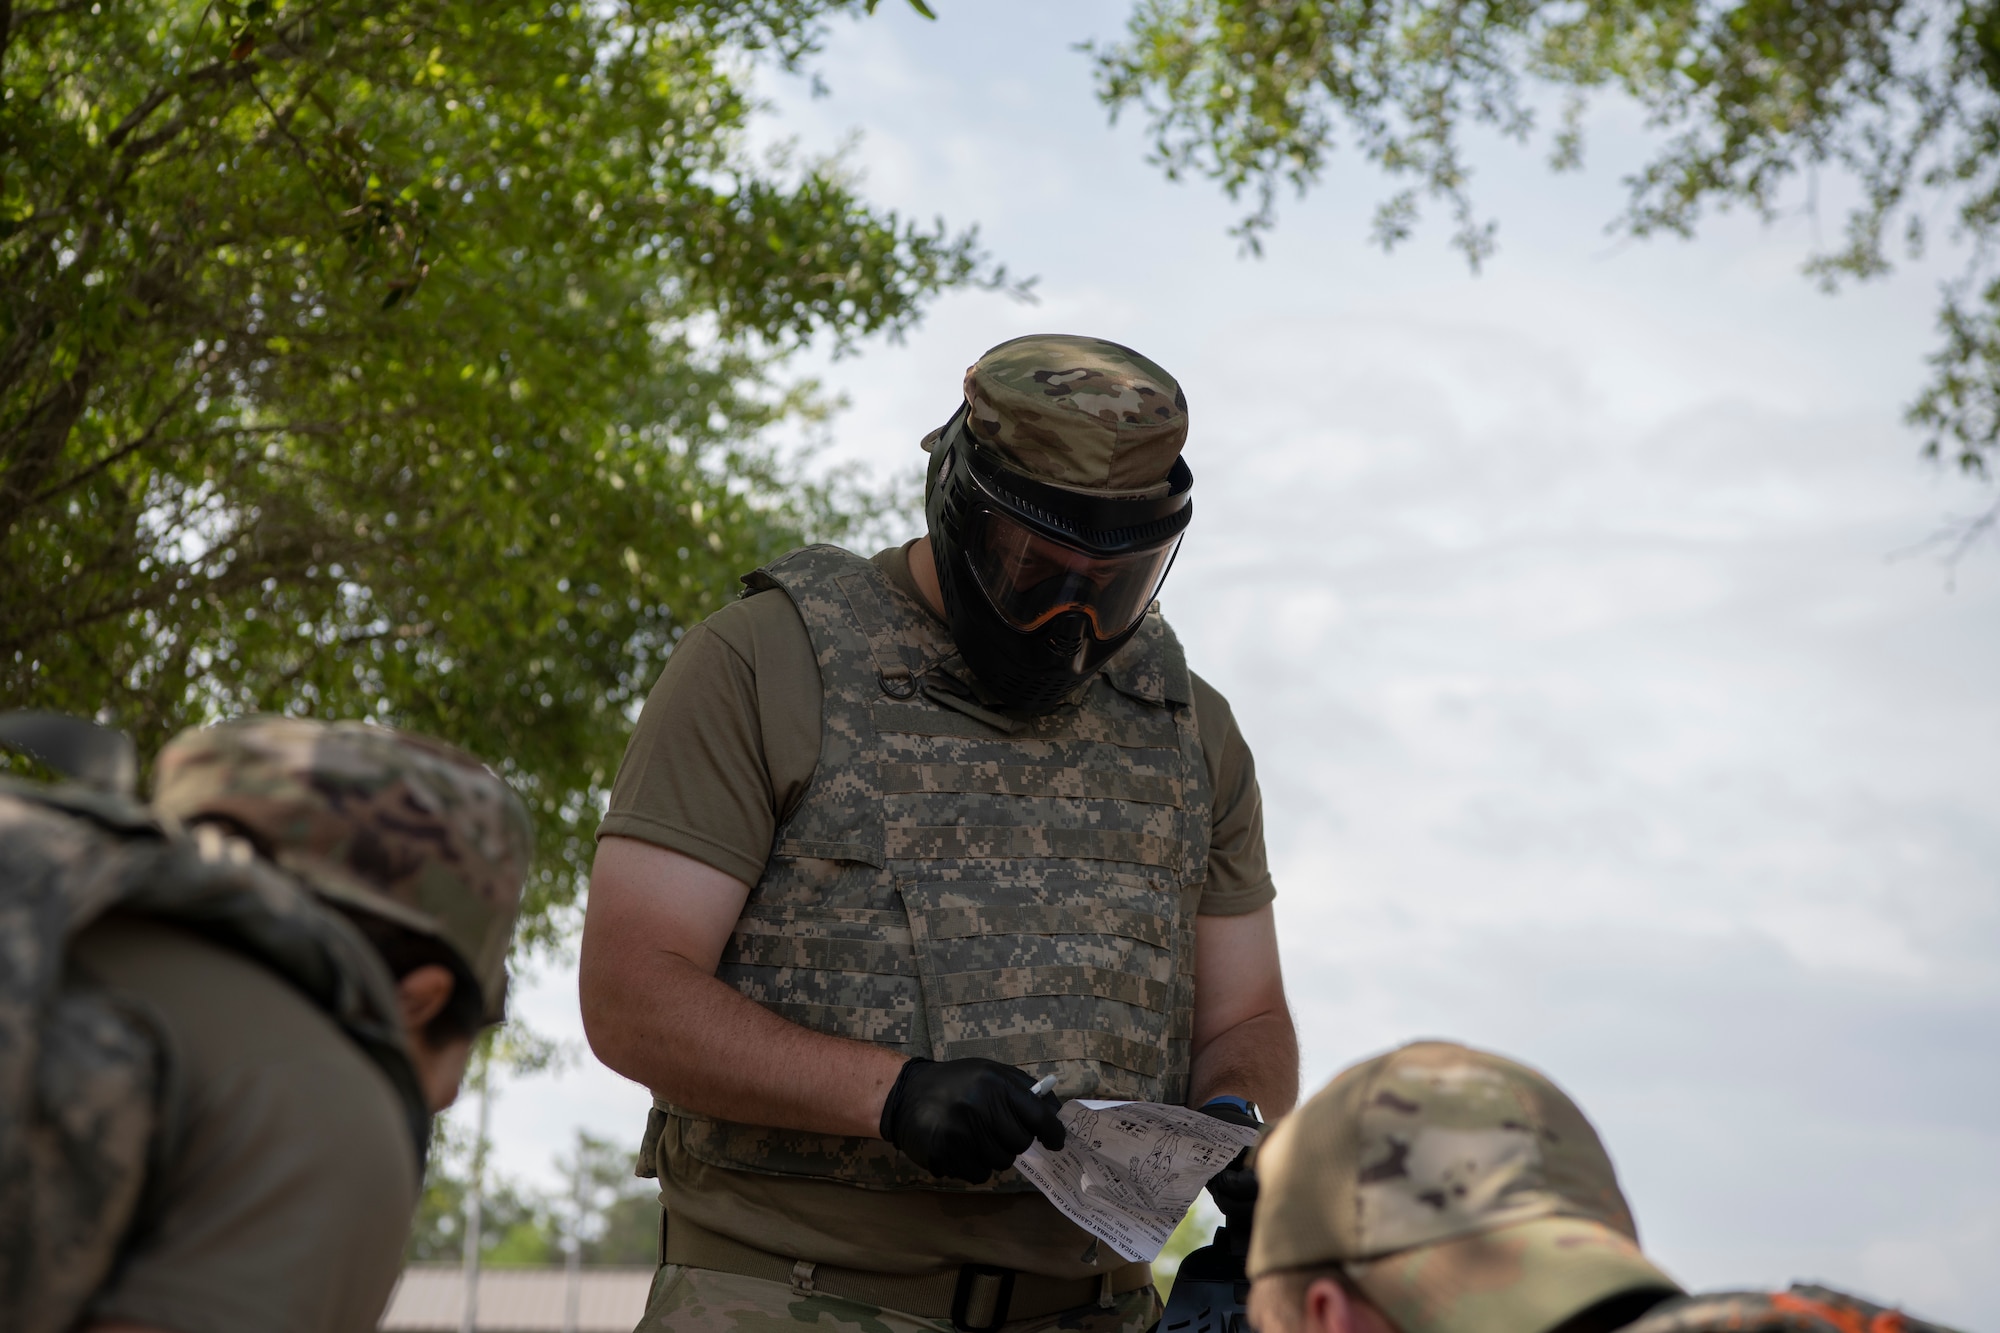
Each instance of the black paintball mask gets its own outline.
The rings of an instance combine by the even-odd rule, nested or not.
[[[981,684],[1006,707],[1033,716],[1055,710],[1134,635],[1170,568],[1192,513],[1192,474],[1184,459],[1175,460],[1162,495],[1106,495],[1048,483],[1010,465],[968,430],[963,405],[933,443],[925,513],[948,624],[961,654]]]

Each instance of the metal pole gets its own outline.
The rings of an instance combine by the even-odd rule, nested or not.
[[[477,1079],[479,1109],[471,1175],[465,1199],[465,1232],[463,1258],[464,1288],[459,1333],[476,1333],[478,1322],[477,1288],[480,1272],[483,1217],[483,1175],[489,1135],[491,1095],[490,1086],[490,1058],[481,1058]]]
[[[578,1333],[580,1298],[580,1255],[585,1202],[583,1139],[579,1130],[575,1158],[572,1168],[571,1208],[567,1241],[565,1302],[562,1333]]]

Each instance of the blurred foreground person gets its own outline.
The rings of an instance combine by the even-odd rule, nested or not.
[[[374,1328],[396,1277],[420,1185],[431,1115],[454,1101],[476,1033],[502,1018],[506,955],[531,854],[531,825],[517,796],[474,758],[434,741],[363,724],[258,717],[183,733],[159,754],[153,805],[74,783],[49,787],[0,778],[0,1324],[7,1332],[356,1333]]]
[[[1258,1333],[1795,1333],[1950,1333],[1942,1328],[1825,1288],[1689,1295],[1640,1252],[1633,1220],[1603,1145],[1579,1107],[1541,1074],[1504,1058],[1450,1043],[1421,1041],[1344,1071],[1266,1138],[1256,1164],[1261,1187],[1250,1250],[1250,1317]]]
[[[1150,1273],[1072,1223],[1011,1166],[1032,1141],[1062,1146],[1059,1098],[1085,1096],[1188,1104],[1243,1124],[1288,1109],[1296,1093],[1297,1047],[1283,993],[1257,785],[1250,753],[1223,697],[1197,677],[1154,601],[1193,516],[1186,399],[1171,374],[1131,349],[1094,337],[1034,334],[990,348],[965,374],[948,420],[928,436],[927,535],[869,558],[821,544],[792,552],[744,578],[750,591],[683,637],[646,702],[600,827],[580,960],[582,1018],[597,1056],[654,1093],[641,1170],[660,1179],[667,1217],[662,1269],[642,1329],[778,1331],[816,1320],[873,1333],[959,1328],[1140,1333],[1159,1318]]]

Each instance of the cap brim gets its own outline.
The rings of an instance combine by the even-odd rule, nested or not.
[[[490,1026],[505,1020],[506,978],[504,972],[498,979],[478,977],[472,966],[429,915],[408,906],[367,885],[365,881],[319,858],[281,853],[276,860],[320,897],[376,915],[441,943],[459,957],[481,989],[482,1020]]]
[[[368,885],[357,877],[317,857],[296,854],[281,850],[275,855],[276,862],[321,897],[366,911],[426,936],[443,939],[436,922],[427,915],[405,905]]]
[[[1544,1217],[1473,1235],[1416,1247],[1374,1260],[1342,1264],[1354,1283],[1398,1328],[1415,1333],[1541,1333],[1598,1302],[1629,1291],[1650,1290],[1679,1293],[1682,1288],[1644,1257],[1633,1240],[1602,1224],[1581,1218]]]

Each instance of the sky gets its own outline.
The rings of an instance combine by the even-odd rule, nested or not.
[[[1117,35],[1123,3],[945,4],[930,24],[891,1],[870,21],[840,24],[815,67],[828,92],[773,74],[764,136],[847,157],[875,203],[979,228],[993,256],[1038,281],[1035,304],[984,291],[945,297],[907,339],[801,363],[847,400],[816,466],[852,463],[880,482],[915,474],[918,439],[951,411],[963,368],[992,343],[1037,330],[1098,334],[1139,348],[1180,378],[1190,403],[1197,517],[1161,600],[1196,669],[1229,697],[1259,766],[1286,968],[1310,1090],[1348,1063],[1415,1037],[1450,1036],[1534,1063],[1572,1092],[1606,1138],[1652,1255],[1691,1288],[1830,1282],[1969,1329],[2000,1329],[2000,695],[2000,552],[1983,546],[1947,569],[1924,540],[1993,495],[1924,462],[1900,412],[1923,382],[1939,271],[1918,268],[1830,298],[1798,272],[1838,214],[1719,218],[1694,241],[1622,242],[1604,231],[1648,142],[1629,109],[1599,110],[1584,172],[1552,177],[1535,151],[1480,144],[1474,191],[1501,224],[1499,253],[1474,277],[1436,224],[1387,257],[1366,241],[1382,180],[1347,153],[1308,200],[1285,202],[1263,259],[1243,258],[1227,229],[1238,211],[1207,184],[1166,182],[1134,121],[1108,125],[1075,42]],[[494,1104],[497,1160],[515,1176],[545,1180],[578,1126],[636,1145],[648,1097],[582,1053],[573,972],[547,964],[522,988],[526,1020],[580,1051],[565,1071],[510,1083]]]

